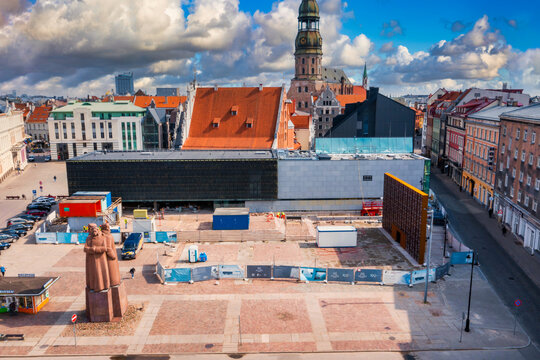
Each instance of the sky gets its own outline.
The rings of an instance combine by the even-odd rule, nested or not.
[[[299,0],[0,0],[0,94],[12,92],[31,94],[72,96],[101,95],[114,88],[114,73],[134,72],[135,87],[154,95],[156,87],[178,87],[183,93],[196,72],[200,85],[240,86],[244,85],[288,86],[294,74],[294,40],[296,36]],[[323,46],[323,65],[332,67],[343,68],[353,81],[361,83],[363,68],[367,62],[369,86],[377,86],[385,95],[430,94],[440,87],[461,91],[469,87],[500,88],[505,81],[512,88],[520,88],[532,95],[540,95],[540,0],[487,0],[439,2],[412,0],[319,0]]]

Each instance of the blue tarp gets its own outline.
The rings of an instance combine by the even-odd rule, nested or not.
[[[165,281],[168,282],[189,282],[191,279],[191,269],[189,268],[176,268],[172,269],[166,269],[164,270],[165,274]]]
[[[156,232],[155,234],[155,238],[156,242],[161,243],[169,242],[170,243],[176,243],[177,239],[177,235],[176,232]]]
[[[300,270],[300,280],[305,281],[322,281],[326,280],[326,269],[324,268],[314,268],[302,267]]]
[[[341,154],[355,154],[384,153],[390,153],[394,154],[401,153],[413,153],[413,143],[412,138],[408,137],[403,138],[398,138],[316,138],[316,153]]]

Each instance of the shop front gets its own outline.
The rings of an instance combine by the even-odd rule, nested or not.
[[[30,274],[20,274],[24,276],[18,277],[4,277],[0,278],[0,313],[15,312],[34,314],[38,313],[50,300],[49,290],[50,286],[56,282],[59,278],[25,276]]]

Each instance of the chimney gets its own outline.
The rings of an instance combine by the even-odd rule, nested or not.
[[[259,91],[262,91],[263,89],[263,84],[259,84]]]
[[[218,91],[218,86],[216,83],[214,86],[214,91]]]

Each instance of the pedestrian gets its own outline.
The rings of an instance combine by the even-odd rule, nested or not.
[[[127,229],[128,221],[126,217],[124,220],[125,225],[125,229]]]
[[[2,275],[3,278],[5,276],[5,272],[6,270],[4,266],[0,266],[0,271]]]
[[[505,236],[507,231],[506,226],[503,225],[502,229],[502,233],[504,237]]]
[[[54,182],[56,182],[57,177],[55,175],[53,178]]]
[[[135,272],[135,268],[131,268],[129,271],[130,275],[131,273],[131,277],[133,280]]]
[[[14,301],[9,304],[9,311],[11,315],[12,316],[16,315],[17,305]]]
[[[25,200],[26,200],[26,198],[25,194],[22,194],[22,199]]]
[[[493,214],[493,210],[491,207],[488,211],[489,217],[491,218]]]

